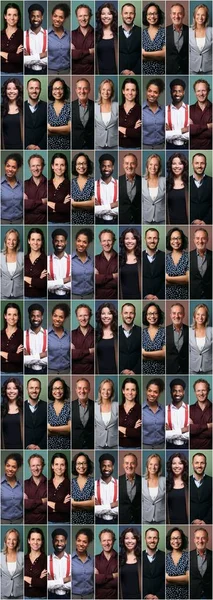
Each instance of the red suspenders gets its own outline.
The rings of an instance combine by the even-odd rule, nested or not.
[[[26,347],[28,354],[31,354],[30,348],[29,331],[30,330],[26,330]],[[47,330],[44,330],[43,335],[43,341],[42,352],[44,352],[46,351],[47,339]]]
[[[98,503],[101,504],[102,504],[100,490],[100,480],[101,479],[97,480],[97,495]],[[117,498],[117,480],[115,479],[114,483],[114,487],[113,502],[116,502]]]
[[[30,54],[30,47],[29,34],[29,30],[27,30],[26,33],[26,49],[29,56]],[[43,45],[42,52],[45,52],[46,50],[47,33],[47,30],[44,30],[43,35]]]
[[[171,131],[173,129],[172,125],[171,114],[171,105],[168,105],[168,114],[167,112],[168,124]],[[187,127],[188,123],[188,105],[186,105],[185,108],[185,114],[184,127]]]
[[[49,561],[49,569],[51,577],[54,581],[53,563],[53,557],[51,553]],[[69,554],[68,554],[67,558],[67,562],[66,577],[69,577],[70,571],[71,562],[71,558]]]
[[[168,414],[167,412],[168,423],[170,430],[172,430],[172,426],[171,413],[171,404],[169,404],[168,407]],[[188,405],[186,405],[185,408],[185,412],[184,427],[187,427],[188,423]]]
[[[52,281],[53,279],[54,281],[55,276],[54,278],[53,263],[53,255],[50,255],[49,260],[49,268]],[[69,254],[67,257],[67,264],[66,273],[66,277],[69,277],[70,271],[70,265],[71,263],[70,258],[71,258]]]
[[[101,201],[100,186],[100,180],[97,180],[97,196],[98,204],[101,205]],[[114,183],[114,190],[113,203],[117,201],[117,180],[115,180]]]

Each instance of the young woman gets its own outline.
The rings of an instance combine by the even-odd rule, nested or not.
[[[163,403],[158,402],[160,395],[164,390],[164,381],[160,378],[156,377],[148,381],[146,385],[146,399],[143,405],[142,410],[143,436],[143,449],[159,449],[165,447],[165,409]]]
[[[18,523],[23,523],[23,487],[22,482],[17,479],[17,474],[23,463],[23,459],[20,453],[12,453],[7,455],[4,461],[4,474],[1,481],[1,523],[5,524]]]
[[[70,140],[71,122],[69,96],[69,89],[65,81],[60,78],[55,78],[50,83],[48,89],[48,97],[49,101],[48,110],[48,148],[61,150],[70,148]]]
[[[25,594],[25,598],[47,598],[47,557],[45,553],[45,540],[43,531],[37,527],[32,527],[28,533],[27,540],[28,551],[24,558],[24,574]]]
[[[72,555],[72,598],[86,597],[88,600],[94,598],[94,559],[92,558],[92,554],[88,553],[88,549],[89,545],[93,540],[93,531],[88,527],[83,527],[78,530],[75,536],[75,547],[74,551]]]
[[[139,388],[137,380],[131,377],[129,377],[124,379],[122,386],[122,402],[119,408],[119,446],[125,449],[128,448],[141,448],[141,426],[142,422],[141,417],[141,405],[139,402]]]
[[[96,320],[97,324],[96,333],[96,351],[97,373],[104,374],[117,374],[117,368],[118,355],[117,348],[117,311],[114,305],[108,301],[100,305],[96,313]]]
[[[29,298],[37,298],[46,297],[47,293],[47,257],[45,253],[45,244],[44,235],[42,230],[38,228],[33,228],[29,230],[27,241],[28,247],[28,251],[25,257],[24,275],[25,289],[25,295]]]
[[[58,2],[52,9],[51,14],[52,24],[50,30],[48,34],[48,73],[57,75],[58,74],[64,73],[70,74],[70,34],[64,27],[65,20],[69,18],[70,12],[70,7],[68,3],[62,2],[64,3]],[[63,40],[61,43],[61,38]]]
[[[55,223],[59,223],[70,222],[70,203],[71,199],[70,192],[70,181],[68,177],[68,161],[66,155],[60,152],[56,152],[52,157],[51,162],[51,177],[48,183],[48,199],[47,203],[48,207],[48,218],[49,222]]]
[[[24,566],[24,553],[20,549],[20,535],[17,529],[12,528],[7,530],[4,536],[4,543],[3,550],[0,554],[1,585],[2,598],[6,598],[23,599],[23,588]]]
[[[188,524],[188,461],[186,457],[183,453],[177,452],[172,454],[171,454],[167,462],[167,523],[179,524],[177,523]]]
[[[166,556],[166,599],[187,599],[189,592],[189,556],[186,550],[188,545],[188,540],[182,529],[174,527],[168,531],[166,538],[166,549],[169,551]]]
[[[1,298],[23,298],[23,281],[24,259],[24,253],[20,251],[20,236],[18,230],[14,229],[10,229],[5,233],[4,240],[4,245],[3,250],[0,254],[0,264],[1,286]]]
[[[72,256],[72,297],[79,300],[89,298],[93,298],[94,290],[94,263],[93,258],[89,255],[87,251],[91,242],[92,242],[94,237],[92,229],[88,228],[83,228],[78,230],[75,237],[75,251]]]
[[[72,474],[73,476],[71,486],[71,506],[72,514],[71,516],[72,524],[92,524],[94,521],[94,478],[92,477],[93,471],[93,463],[87,454],[80,452],[73,457],[72,466]]]
[[[23,87],[21,83],[17,78],[11,77],[5,81],[2,87],[2,148],[11,150],[16,149],[23,149]]]
[[[212,72],[212,52],[213,32],[213,28],[208,26],[209,24],[209,7],[205,4],[199,4],[194,8],[193,15],[193,20],[192,27],[189,28],[189,63],[190,73],[199,74],[199,75],[210,73]]]
[[[162,475],[162,469],[161,458],[159,454],[150,454],[146,461],[146,470],[145,475],[142,479],[142,513],[143,523],[148,523],[153,524],[158,523],[165,523],[165,510],[166,488],[166,479]]]
[[[117,45],[118,18],[117,11],[113,3],[109,2],[104,2],[98,9],[96,13],[96,58],[97,72],[102,75],[113,74],[117,73],[118,52]]]
[[[139,102],[139,88],[137,80],[131,77],[127,77],[122,84],[122,103],[119,107],[119,146],[124,149],[135,149],[141,147],[141,106]]]
[[[95,405],[95,447],[99,449],[117,448],[118,440],[118,402],[114,401],[115,395],[114,384],[111,379],[105,379],[100,382],[98,393],[98,399]]]
[[[2,389],[2,394],[1,417],[2,420],[1,425],[2,440],[1,445],[2,448],[11,449],[9,448],[18,449],[23,449],[23,387],[21,382],[18,378],[10,377],[3,382]]]
[[[48,521],[51,523],[61,523],[70,522],[70,502],[71,498],[70,493],[70,481],[68,477],[68,463],[66,455],[60,452],[57,452],[52,456],[51,461],[51,477],[48,483]]]
[[[68,386],[64,380],[59,377],[50,381],[48,388],[48,397],[50,401],[48,405],[48,449],[70,449],[71,416],[70,411],[70,391]]]
[[[143,131],[143,149],[163,149],[165,145],[165,111],[164,107],[160,105],[158,101],[160,96],[164,90],[164,83],[163,79],[158,78],[154,78],[149,80],[146,86],[146,99],[143,105],[142,113]]]
[[[4,327],[1,333],[1,349],[0,353],[1,359],[1,370],[6,373],[22,373],[23,369],[23,331],[21,327],[21,314],[19,306],[15,303],[11,302],[5,306],[4,311]]]
[[[189,266],[189,261],[188,254],[186,251],[188,245],[188,241],[187,237],[181,229],[177,228],[173,228],[167,233],[166,240],[166,247],[167,251],[166,258],[166,299],[173,300],[188,299]]]
[[[20,26],[21,14],[19,5],[13,2],[9,2],[4,8],[3,16],[4,22],[4,28],[1,32],[1,73],[19,73],[21,74],[23,70],[23,32]]]
[[[23,215],[23,186],[22,181],[18,179],[17,174],[23,163],[23,160],[21,155],[17,153],[11,153],[5,158],[4,163],[4,175],[1,184],[1,223],[10,224],[16,225],[14,224],[22,223]]]
[[[138,530],[132,527],[128,527],[122,531],[120,538],[120,555],[119,559],[120,573],[120,598],[129,600],[132,599],[141,599],[141,538]]]
[[[72,160],[72,175],[71,192],[72,220],[72,224],[80,224],[82,225],[94,223],[94,206],[95,202],[94,189],[93,164],[88,155],[82,152],[77,153]]]
[[[167,162],[167,222],[173,225],[180,224],[188,224],[188,160],[184,154],[177,152],[170,156]]]
[[[52,312],[52,325],[48,332],[48,369],[49,373],[61,374],[62,373],[70,373],[70,333],[64,328],[64,324],[65,320],[69,317],[70,313],[70,309],[67,303],[58,303],[53,307]]]
[[[143,25],[144,25],[142,37],[142,53],[143,75],[160,75],[165,73],[165,57],[166,51],[165,30],[162,26],[164,22],[164,15],[159,5],[155,3],[149,2],[143,10]]]
[[[165,373],[165,350],[166,352],[165,329],[162,325],[164,321],[164,314],[159,305],[151,302],[145,306],[143,312],[143,321],[142,344],[143,374],[161,374]]]
[[[123,231],[120,237],[120,286],[120,297],[126,300],[131,299],[141,299],[141,236],[139,232],[136,228],[129,227]]]

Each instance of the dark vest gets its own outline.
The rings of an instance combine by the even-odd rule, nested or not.
[[[156,595],[160,599],[165,599],[165,554],[162,550],[157,550],[156,556],[154,562],[150,563],[147,557],[146,551],[144,549],[143,554],[143,598],[149,594]]]
[[[203,277],[201,275],[198,269],[196,249],[190,252],[190,295],[191,299],[196,299],[200,300],[211,299],[212,297],[212,252],[208,248],[206,252],[207,262],[207,268],[205,273]]]
[[[133,370],[137,374],[141,374],[141,329],[138,325],[134,325],[131,335],[127,338],[124,333],[121,325],[119,328],[119,369],[120,373],[126,369]]]
[[[88,102],[89,118],[85,127],[84,128],[80,119],[80,114],[78,100],[72,101],[72,148],[80,150],[85,149],[94,149],[94,102],[89,99]]]
[[[188,58],[189,52],[188,46],[189,42],[189,30],[187,25],[183,25],[183,45],[179,53],[177,50],[174,41],[173,25],[169,25],[166,29],[166,49],[167,47],[166,56],[166,73],[178,76],[182,74],[187,74],[189,70],[188,65],[189,67],[189,62]]]
[[[78,400],[72,401],[72,445],[73,449],[94,449],[94,403],[92,400],[88,400],[89,406],[89,418],[87,423],[84,428],[80,419]]]
[[[129,524],[129,525],[141,523],[141,477],[136,474],[136,494],[134,500],[131,502],[127,493],[126,478],[125,474],[119,477],[119,520],[120,524]]]
[[[212,177],[205,175],[202,185],[198,189],[195,184],[193,176],[190,177],[190,220],[191,224],[194,220],[198,219],[203,221],[207,224],[212,224]]]
[[[200,600],[203,596],[210,600],[212,599],[212,551],[207,548],[207,568],[205,573],[203,577],[201,575],[198,568],[197,563],[197,559],[196,550],[190,551],[190,597],[195,600]]]
[[[202,520],[210,524],[212,523],[212,505],[211,501],[212,495],[212,477],[205,475],[202,485],[198,489],[194,482],[193,476],[190,477],[190,521],[191,523],[196,519]]]
[[[148,294],[156,295],[160,299],[165,299],[165,253],[159,250],[156,252],[156,257],[152,264],[150,263],[147,257],[146,251],[143,251],[143,295],[144,299]]]
[[[141,224],[141,177],[138,175],[136,175],[136,194],[132,203],[128,196],[127,191],[126,176],[122,175],[119,179],[119,220],[120,224],[125,224],[129,225],[134,224]]]
[[[120,26],[119,29],[119,72],[122,73],[125,69],[130,70],[137,74],[141,74],[141,28],[135,25],[129,38],[125,37],[122,26]]]
[[[24,104],[25,118],[25,148],[32,144],[38,145],[42,149],[47,149],[47,103],[43,101],[39,101],[37,109],[34,113],[31,112],[27,100]]]
[[[47,402],[40,400],[37,407],[36,412],[32,413],[29,407],[28,401],[25,401],[24,406],[24,413],[25,429],[24,433],[25,439],[25,448],[31,444],[37,445],[42,449],[47,448]]]
[[[188,341],[189,337],[188,328],[186,325],[183,325],[183,344],[179,353],[177,350],[174,341],[173,325],[166,326],[166,370],[167,374],[187,374],[189,370],[188,347]]]

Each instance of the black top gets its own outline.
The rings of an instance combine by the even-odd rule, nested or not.
[[[121,268],[121,282],[122,294],[122,298],[126,300],[129,299],[140,299],[141,297],[139,286],[138,267],[140,268],[137,262],[135,264],[131,264],[125,263]]]
[[[18,114],[7,114],[3,117],[3,121],[2,125],[3,129],[3,134],[4,148],[9,150],[16,149],[23,149],[23,144],[21,138],[21,133],[20,120],[21,116],[19,112]]]
[[[185,189],[184,188],[180,189],[174,189],[174,188],[169,192],[168,193],[168,204],[169,220],[170,224],[187,224],[188,222],[186,211]]]
[[[117,374],[117,367],[116,362],[114,342],[114,338],[108,339],[102,339],[96,345],[97,350],[98,372],[101,374]]]
[[[141,597],[139,586],[138,569],[138,564],[137,562],[133,564],[126,563],[121,566],[120,572],[122,592],[122,597],[125,599],[140,599]]]
[[[185,490],[184,487],[180,489],[175,489],[173,488],[168,494],[168,501],[169,519],[170,523],[175,524],[187,524],[188,520],[186,510]]]
[[[3,443],[3,447],[6,449],[22,449],[23,447],[21,436],[21,417],[20,413],[12,414],[7,413],[3,418],[2,421]]]
[[[102,39],[97,43],[96,48],[99,74],[117,74],[117,70],[115,56],[115,47],[114,38],[109,39]]]

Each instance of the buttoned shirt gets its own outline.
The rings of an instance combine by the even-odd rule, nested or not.
[[[156,112],[153,112],[146,101],[143,103],[142,110],[143,136],[143,145],[154,145],[161,144],[165,142],[165,108],[159,105],[158,106]]]
[[[188,108],[188,112],[187,127],[189,124],[189,106],[182,102],[181,108],[178,108],[173,104],[170,105],[170,113],[172,126],[172,130],[166,130],[166,140],[170,142],[170,141],[175,145],[179,146],[183,146],[185,141],[189,141],[189,131],[185,133],[182,133],[181,130],[185,125],[186,115],[186,111]],[[168,106],[166,106],[166,123],[169,124],[168,119]]]
[[[94,31],[93,26],[89,25],[86,35],[82,34],[80,27],[79,27],[71,33],[72,43],[76,49],[71,49],[72,61],[72,74],[81,74],[79,75],[94,74],[94,53],[90,53],[89,50],[94,48]]]
[[[187,406],[183,401],[180,408],[176,407],[173,403],[170,404],[171,416],[172,430],[166,430],[166,441],[172,441],[173,444],[179,446],[183,445],[185,441],[189,439],[189,432],[182,433],[181,429],[185,426],[186,406]],[[168,406],[166,406],[166,422],[168,425]],[[187,427],[189,423],[189,416],[187,422]]]
[[[197,264],[199,272],[202,278],[205,274],[207,269],[207,256],[206,252],[202,255],[201,256],[197,250],[196,249],[197,260]]]
[[[112,176],[110,183],[106,183],[101,177],[99,181],[100,183],[100,195],[101,205],[95,205],[95,215],[102,215],[107,220],[111,220],[113,216],[118,215],[118,207],[114,208],[111,208],[111,204],[114,200],[115,188],[115,180]],[[97,186],[98,182],[95,180],[95,198],[98,199]],[[118,191],[117,193],[116,201],[118,201]],[[118,189],[118,179],[117,181],[117,191]]]
[[[14,519],[21,519],[23,516],[23,488],[21,482],[18,480],[16,480],[14,488],[9,484],[5,475],[1,478],[1,518],[11,521]]]
[[[49,70],[57,71],[61,71],[66,70],[70,68],[70,33],[64,29],[62,37],[58,37],[58,36],[53,29],[50,29],[48,35],[48,66]]]
[[[122,26],[122,29],[124,34],[127,39],[131,36],[132,32],[133,32],[134,24],[133,25],[130,30],[129,28],[128,30],[124,28],[123,24]]]
[[[80,258],[78,257],[77,253],[72,253],[72,290],[73,294],[78,294],[76,295],[82,296],[93,293],[94,289],[94,261],[88,254],[85,262],[82,262]]]
[[[31,103],[28,98],[27,102],[30,110],[32,114],[36,112],[38,107],[39,101],[37,103],[33,104],[31,104]]]
[[[142,407],[142,416],[143,438],[143,443],[146,444],[155,445],[164,443],[165,439],[165,411],[164,406],[159,403],[158,406],[157,411],[154,413],[149,406],[147,402],[145,402]]]
[[[48,578],[48,591],[54,592],[58,596],[63,598],[66,592],[71,591],[71,581],[64,583],[64,579],[67,575],[67,570],[68,558],[70,558],[70,565],[69,576],[71,576],[71,556],[64,552],[63,556],[60,559],[54,552],[52,555],[52,568],[54,576],[54,580]],[[51,574],[50,567],[50,556],[48,556],[48,574],[52,575]]]
[[[147,257],[147,258],[150,264],[153,263],[156,257],[156,254],[158,250],[153,254],[150,255],[148,251],[146,250],[145,249]]]
[[[47,66],[47,57],[43,58],[40,58],[40,54],[43,52],[44,36],[45,30],[41,27],[40,31],[37,34],[31,29],[28,30],[29,35],[29,39],[30,55],[24,55],[24,65],[31,68],[36,72],[42,71],[42,67]],[[27,49],[26,36],[26,30],[24,33],[24,48]],[[46,43],[45,52],[47,49],[47,34],[46,37]]]
[[[126,177],[127,193],[128,197],[132,203],[136,195],[136,178],[130,179]]]
[[[173,325],[174,341],[174,343],[176,348],[179,353],[183,345],[183,325],[180,329],[176,329]]]
[[[207,569],[207,555],[205,551],[202,555],[197,552],[196,550],[197,558],[197,563],[198,569],[200,573],[201,577],[203,577]]]
[[[47,357],[41,358],[39,354],[43,352],[44,338],[45,332],[46,331],[46,342],[45,351],[47,351],[47,331],[41,327],[39,332],[37,333],[33,330],[31,328],[28,330],[29,334],[29,338],[30,354],[28,355],[24,355],[24,365],[29,366],[36,371],[40,371],[43,367],[47,365]],[[24,345],[25,349],[27,348],[26,341],[26,331],[24,331]]]
[[[82,102],[78,101],[79,109],[79,116],[82,124],[84,128],[85,128],[88,122],[89,118],[89,112],[88,101],[86,105],[81,104],[81,103]]]
[[[84,428],[87,424],[89,419],[89,411],[88,400],[85,405],[81,403],[79,399],[78,401],[79,409],[79,414],[81,422]]]
[[[6,176],[3,176],[1,180],[1,219],[5,219],[10,221],[22,218],[23,214],[23,186],[20,180],[16,179],[15,185],[12,187],[7,180]]]
[[[179,31],[179,29],[177,30],[173,24],[174,39],[174,43],[176,48],[179,53],[182,48],[183,44],[183,25]]]
[[[194,173],[193,176],[194,183],[198,189],[202,186],[205,175],[205,173],[202,178],[198,179],[194,176]]]
[[[33,524],[46,523],[47,517],[47,503],[42,502],[42,498],[47,498],[47,478],[43,475],[42,475],[38,485],[37,485],[32,477],[24,481],[24,491],[27,496],[27,499],[24,499],[25,517],[25,523],[29,524]]]
[[[84,562],[78,556],[77,552],[72,553],[72,593],[81,596],[86,596],[93,593],[94,589],[94,561],[88,553],[86,559]]]
[[[129,329],[128,330],[124,328],[123,324],[122,326],[122,329],[124,334],[127,339],[131,336],[134,325]]]
[[[64,283],[63,279],[67,277],[68,254],[65,251],[64,254],[60,259],[56,254],[52,254],[52,267],[54,276],[54,280],[48,280],[48,291],[52,292],[52,291],[60,297],[63,297],[71,288],[71,282]],[[50,256],[48,256],[48,274],[51,275],[50,270]],[[70,263],[69,276],[71,276],[71,254],[70,257]]]
[[[39,398],[35,404],[31,404],[30,400],[28,398],[27,400],[29,407],[29,408],[32,413],[36,412],[36,411],[38,407],[39,400]]]
[[[113,508],[110,506],[114,499],[115,483],[116,481],[114,477],[112,477],[109,483],[105,482],[101,477],[99,481],[100,483],[100,489],[101,505],[95,505],[95,515],[104,519],[105,520],[111,522],[112,518],[118,515],[118,506]],[[98,498],[97,489],[97,481],[95,481],[95,498]],[[118,479],[117,482],[117,494],[116,501],[118,501]]]
[[[130,479],[126,476],[126,484],[127,494],[131,502],[133,502],[134,499],[136,494],[136,478]]]
[[[86,335],[83,334],[79,326],[77,329],[73,330],[71,334],[72,342],[75,348],[71,350],[72,358],[72,374],[85,374],[94,373],[94,353],[90,353],[89,350],[90,348],[94,348],[94,329],[90,324],[87,329]]]
[[[192,475],[194,483],[198,489],[202,486],[205,475],[204,473],[204,475],[201,479],[197,479],[194,475]]]
[[[48,365],[49,369],[58,371],[62,370],[69,369],[70,365],[70,334],[65,330],[63,331],[63,335],[60,337],[56,334],[53,328],[50,328],[48,334]]]
[[[156,552],[152,555],[149,554],[147,550],[145,550],[147,558],[151,564],[155,559],[156,557]]]

